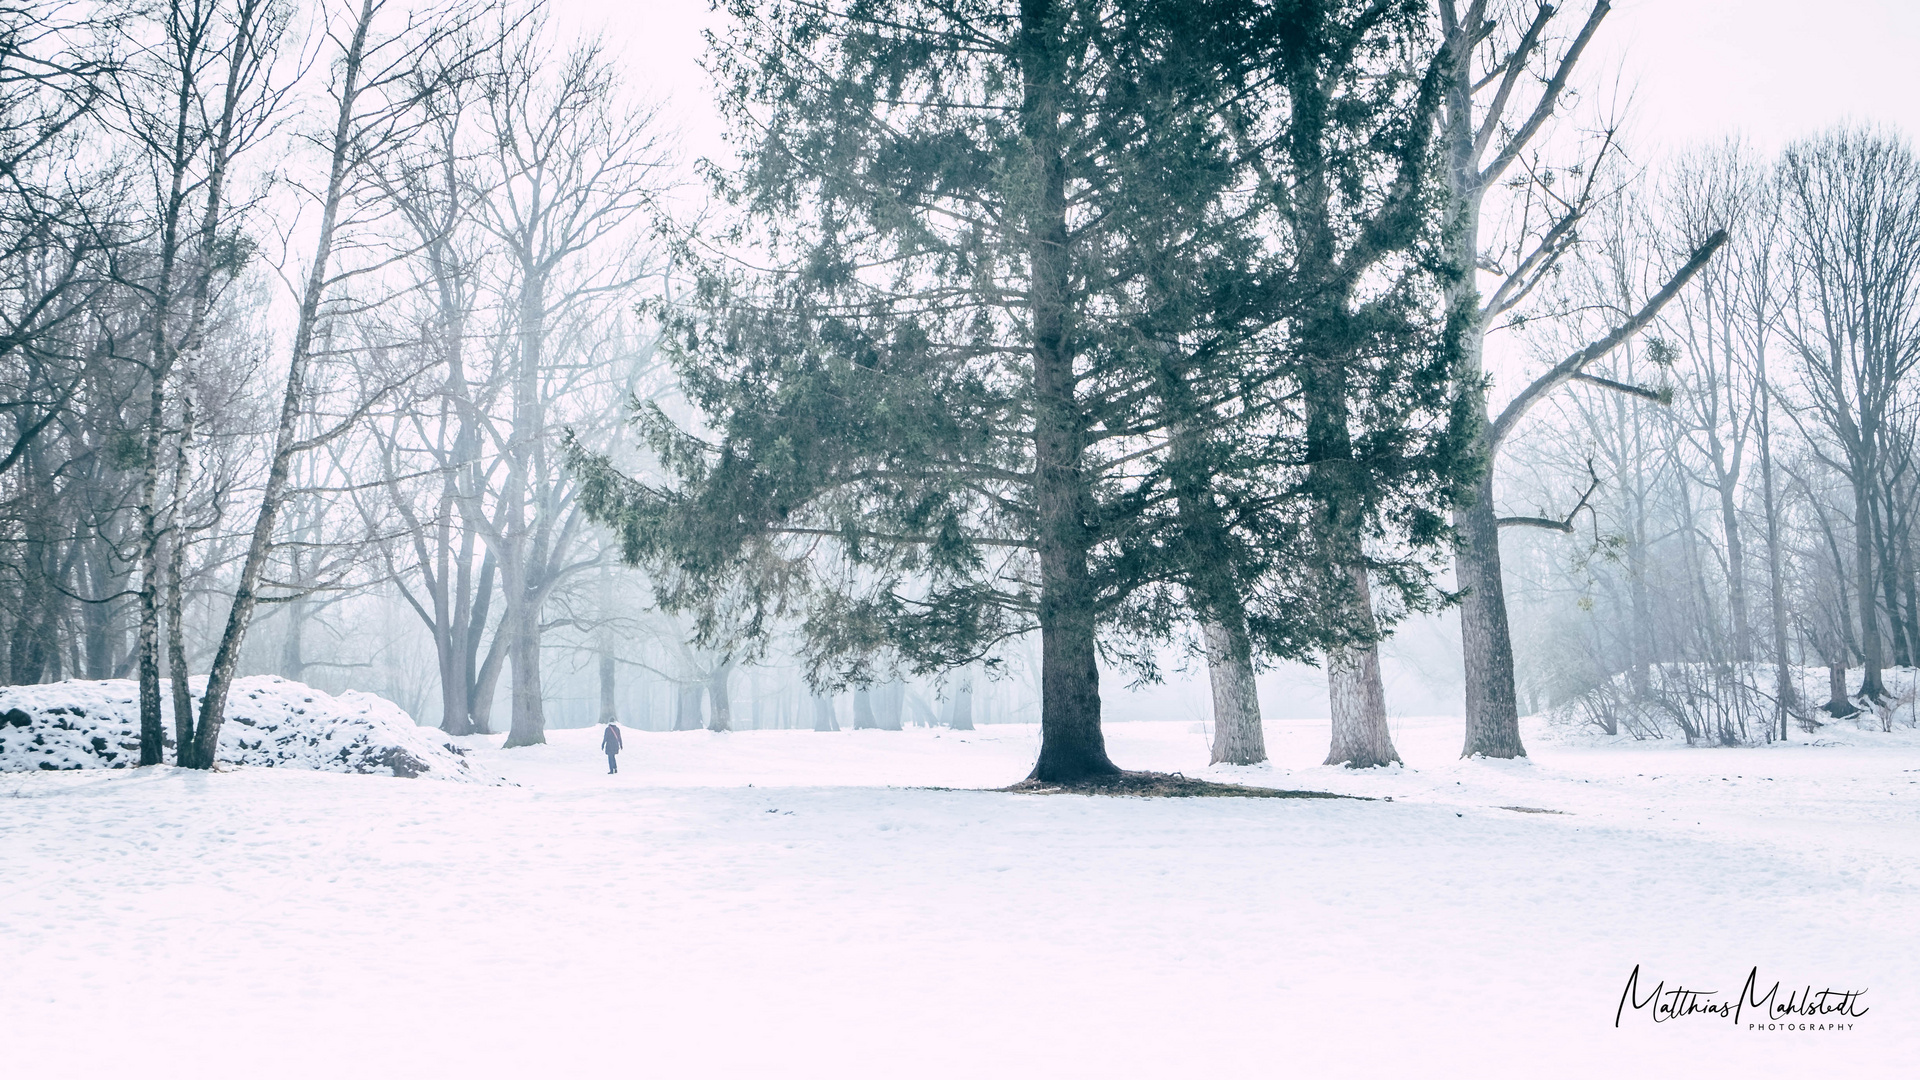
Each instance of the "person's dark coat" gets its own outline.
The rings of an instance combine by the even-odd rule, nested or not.
[[[610,723],[605,728],[602,741],[603,750],[610,755],[616,754],[623,749],[623,737],[617,725]]]

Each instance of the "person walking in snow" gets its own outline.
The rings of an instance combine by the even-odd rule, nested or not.
[[[617,773],[617,755],[623,747],[623,739],[622,734],[616,722],[610,720],[605,729],[602,740],[602,746],[608,758],[609,770],[609,775]]]

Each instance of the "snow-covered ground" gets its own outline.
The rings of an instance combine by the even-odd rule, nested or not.
[[[168,769],[0,774],[0,1076],[888,1076],[1715,1077],[1912,1075],[1920,1035],[1920,738],[1838,730],[1759,750],[1602,745],[1531,727],[1531,762],[1457,761],[1458,719],[1406,719],[1395,734],[1409,767],[1358,774],[1323,767],[1325,722],[1270,723],[1274,767],[1207,770],[1205,735],[1188,722],[1110,725],[1109,746],[1121,765],[1382,797],[1375,800],[1090,799],[966,790],[1019,780],[1038,746],[1035,729],[629,733],[619,776],[605,776],[596,729],[552,732],[548,747],[468,755],[521,786],[493,787],[256,768],[207,775]],[[1663,1024],[1615,1008],[1635,964],[1644,980],[1733,995],[1756,964],[1765,983],[1868,990],[1851,1031],[1763,1030],[1695,1017]]]

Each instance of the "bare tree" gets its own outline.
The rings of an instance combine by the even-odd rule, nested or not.
[[[508,46],[491,55],[483,80],[487,181],[480,195],[482,225],[501,248],[503,312],[512,328],[501,376],[503,415],[490,416],[484,428],[503,467],[485,501],[469,496],[466,511],[498,565],[505,610],[502,629],[512,676],[510,747],[544,742],[544,713],[541,689],[542,608],[565,578],[595,564],[578,550],[584,521],[574,505],[571,483],[554,457],[559,432],[551,403],[565,388],[594,373],[594,321],[655,269],[638,244],[637,230],[660,186],[666,150],[651,110],[630,110],[621,104],[615,68],[598,41],[582,42],[553,72],[551,38],[537,18],[508,38]]]
[[[1446,301],[1463,328],[1458,398],[1474,425],[1482,470],[1473,500],[1456,510],[1455,584],[1460,588],[1466,719],[1463,756],[1522,757],[1511,642],[1501,569],[1493,466],[1502,439],[1541,398],[1570,380],[1587,378],[1586,369],[1647,325],[1725,239],[1710,235],[1644,306],[1529,385],[1496,416],[1489,412],[1483,355],[1486,333],[1521,306],[1579,240],[1578,225],[1602,192],[1596,187],[1613,146],[1610,132],[1578,168],[1558,171],[1526,155],[1560,108],[1584,51],[1611,7],[1607,0],[1598,0],[1556,58],[1543,62],[1558,9],[1549,4],[1493,4],[1486,0],[1443,0],[1439,10],[1447,47],[1454,60],[1444,101],[1442,124],[1451,213],[1448,238],[1459,276]],[[1525,169],[1524,198],[1505,234],[1482,229],[1487,198],[1517,169]],[[1555,175],[1572,177],[1571,189],[1563,193],[1554,186]]]
[[[1784,328],[1799,361],[1814,410],[1835,452],[1825,459],[1846,477],[1852,489],[1855,588],[1863,679],[1859,694],[1879,703],[1888,698],[1881,673],[1884,662],[1876,574],[1879,521],[1876,486],[1887,456],[1887,426],[1902,382],[1920,361],[1920,165],[1903,139],[1872,129],[1839,129],[1787,148],[1780,177],[1788,209],[1794,304]]]
[[[149,387],[141,493],[139,660],[142,764],[157,764],[162,756],[159,623],[163,606],[171,622],[169,657],[178,755],[184,764],[191,756],[192,709],[179,625],[181,589],[162,570],[163,547],[171,547],[168,568],[179,571],[185,539],[180,520],[190,458],[184,445],[191,428],[191,404],[170,400],[178,366],[204,333],[216,279],[236,272],[241,254],[229,193],[234,162],[272,129],[284,92],[270,77],[289,13],[276,0],[168,0],[153,23],[156,40],[139,43],[122,83],[121,114],[148,162],[153,191],[155,246],[149,275],[122,278],[145,300],[147,323],[144,363]]]
[[[370,394],[335,421],[310,412],[309,382],[323,321],[336,315],[328,301],[348,284],[390,261],[379,248],[359,247],[358,232],[377,235],[376,221],[383,215],[371,164],[401,144],[419,120],[416,69],[438,39],[456,34],[470,17],[456,10],[413,10],[394,31],[383,30],[388,0],[362,0],[358,7],[334,9],[323,33],[336,52],[328,85],[333,111],[331,129],[311,137],[327,162],[324,183],[312,193],[319,219],[297,291],[296,320],[267,471],[231,606],[210,670],[196,729],[181,741],[182,764],[205,769],[213,766],[227,698],[238,666],[240,650],[252,620],[296,456],[319,448],[358,423],[383,394]],[[357,259],[336,261],[343,251],[356,249]]]

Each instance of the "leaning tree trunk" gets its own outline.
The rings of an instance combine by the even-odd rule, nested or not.
[[[1210,764],[1252,765],[1267,760],[1250,643],[1243,619],[1238,626],[1230,627],[1218,621],[1207,621],[1202,627],[1207,653],[1214,725]]]
[[[372,0],[364,0],[339,71],[339,92],[328,177],[311,265],[301,295],[273,451],[256,518],[226,624],[209,671],[194,740],[191,767],[213,768],[227,699],[238,665],[241,649],[258,602],[257,591],[271,547],[272,535],[288,486],[308,368],[322,298],[327,289],[331,250],[347,185],[363,58],[375,9]]]

